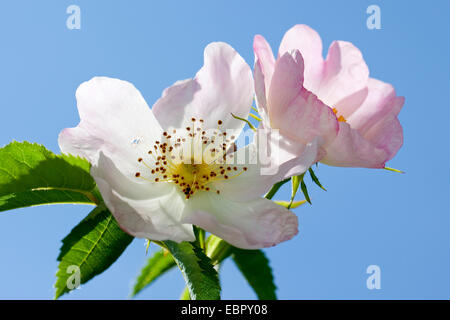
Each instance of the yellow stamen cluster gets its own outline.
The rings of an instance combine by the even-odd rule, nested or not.
[[[337,120],[340,122],[346,122],[346,119],[341,115],[338,116],[337,113],[338,115],[338,110],[336,108],[332,108],[332,109],[334,113],[337,117]]]
[[[221,132],[220,127],[223,122],[219,119],[217,130],[213,130],[212,134],[207,133],[201,126],[204,122],[202,119],[198,120],[191,118],[192,126],[187,127],[181,131],[181,135],[175,130],[163,132],[163,136],[161,141],[156,141],[151,149],[145,159],[141,157],[136,160],[147,168],[145,172],[136,172],[134,177],[153,182],[157,182],[176,183],[188,200],[196,191],[213,191],[220,195],[220,191],[211,183],[223,180],[227,180],[241,175],[248,168],[227,164],[234,156],[235,146],[233,142],[235,138],[234,136],[228,138],[226,132]]]

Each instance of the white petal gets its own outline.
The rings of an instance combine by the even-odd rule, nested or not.
[[[116,167],[113,162],[102,153],[99,157],[98,165],[92,167],[91,173],[96,181],[105,202],[108,208],[114,216],[123,230],[128,233],[136,237],[147,238],[154,240],[193,241],[195,237],[192,229],[192,225],[181,222],[185,207],[185,199],[175,185],[167,183],[139,183],[132,181],[122,174]]]
[[[317,160],[317,141],[306,145],[299,142],[289,145],[285,145],[287,141],[286,137],[280,136],[276,130],[273,130],[267,140],[268,143],[262,140],[264,132],[258,138],[261,143],[254,142],[239,150],[233,154],[235,163],[229,163],[228,167],[232,169],[229,175],[230,179],[214,182],[213,187],[225,196],[238,201],[244,201],[253,199],[262,195],[269,191],[274,184],[284,179],[292,176],[301,174],[307,170]],[[237,167],[236,171],[232,168]],[[243,170],[245,166],[246,171]]]
[[[63,153],[68,153],[84,157],[94,164],[98,161],[99,151],[102,151],[115,162],[115,163],[124,173],[133,174],[134,168],[138,158],[146,152],[146,148],[161,136],[162,130],[141,94],[131,83],[121,80],[103,77],[96,77],[78,86],[76,94],[77,104],[81,121],[77,127],[63,130],[59,137],[59,144]]]
[[[202,129],[218,128],[218,119],[222,121],[221,129],[236,129],[235,135],[237,136],[244,126],[245,122],[232,118],[231,113],[243,118],[247,118],[252,104],[253,96],[253,80],[250,68],[238,53],[230,45],[223,43],[211,43],[205,48],[204,57],[204,64],[194,79],[177,82],[171,87],[165,90],[162,96],[152,108],[155,115],[164,128],[184,128],[192,125],[191,118],[203,119]]]
[[[230,178],[226,180],[213,182],[213,187],[225,196],[238,201],[244,201],[258,197],[259,197],[268,191],[272,185],[282,179],[283,173],[278,173],[279,167],[270,168],[271,160],[268,156],[263,163],[259,160],[258,150],[256,143],[252,143],[242,148],[233,154],[233,159],[234,163],[227,163],[227,167],[232,168],[236,167],[237,171],[231,170],[228,175]],[[272,174],[261,174],[265,167]]]
[[[237,247],[245,249],[255,249],[273,246],[279,243],[290,239],[298,233],[298,221],[296,216],[288,210],[266,199],[256,199],[244,202],[237,202],[211,192],[205,192],[197,194],[189,204],[189,211],[183,221],[197,225],[205,230],[214,234]]]

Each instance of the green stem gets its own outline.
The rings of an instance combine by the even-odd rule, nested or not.
[[[198,233],[198,235],[199,245],[202,250],[206,249],[205,248],[205,231],[203,229],[199,228]]]
[[[231,247],[227,242],[216,236],[212,235],[208,238],[206,248],[206,254],[211,260],[214,266],[221,262],[231,254]]]
[[[194,233],[196,238],[195,242],[197,246],[201,248],[203,251],[205,248],[205,231],[202,229],[194,225],[193,227],[194,229]]]

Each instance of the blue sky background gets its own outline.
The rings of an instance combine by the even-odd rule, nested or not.
[[[13,140],[39,142],[58,153],[57,136],[62,128],[75,126],[79,121],[74,94],[78,85],[96,75],[115,77],[133,82],[151,106],[164,89],[177,80],[192,77],[202,65],[204,46],[213,41],[228,41],[252,66],[253,62],[252,41],[254,34],[263,34],[276,49],[286,29],[298,23],[308,24],[321,34],[326,51],[332,40],[348,40],[360,48],[373,76],[395,85],[398,94],[406,97],[406,103],[399,117],[404,129],[405,142],[397,157],[387,165],[407,171],[404,175],[379,170],[334,168],[321,165],[316,172],[329,191],[324,192],[309,183],[313,204],[295,210],[300,220],[300,233],[295,239],[265,251],[270,258],[281,299],[415,299],[450,299],[450,212],[448,208],[449,190],[449,78],[450,70],[448,41],[450,2],[446,1],[331,1],[86,1],[2,1],[0,13],[0,109],[0,146]],[[90,211],[89,207],[67,205],[29,208],[0,213],[0,298],[52,299],[60,241]],[[135,240],[112,268],[64,298],[69,299],[121,299],[127,297],[135,277],[147,259],[143,240]],[[255,295],[230,260],[225,262],[221,276],[224,299],[254,299]],[[177,299],[185,285],[178,270],[173,270],[142,293],[140,299]],[[381,7],[382,30],[368,30],[366,9],[372,3]],[[381,290],[368,290],[366,268],[373,263],[381,267]],[[81,30],[68,30],[66,9],[71,3],[81,7]],[[279,198],[288,198],[290,190],[285,187]]]

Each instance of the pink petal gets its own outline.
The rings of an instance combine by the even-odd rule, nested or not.
[[[401,125],[397,117],[396,113],[392,113],[387,115],[382,119],[372,126],[364,135],[365,138],[370,141],[379,148],[383,149],[387,152],[387,156],[386,161],[392,159],[396,154],[403,144],[403,130]],[[404,103],[404,97],[397,97],[393,99],[388,103],[394,105],[394,108],[400,108]]]
[[[361,105],[351,116],[347,118],[348,123],[350,123],[353,128],[359,130],[362,134],[381,119],[385,117],[388,113],[396,112],[396,110],[391,110],[394,105],[389,103],[389,101],[396,97],[396,92],[392,85],[375,79],[370,78],[368,82],[368,95]]]
[[[271,122],[272,128],[279,128],[281,133],[287,137],[306,143],[313,141],[317,137],[321,138],[319,142],[320,146],[325,146],[331,143],[336,136],[339,128],[337,119],[331,108],[327,106],[312,93],[307,90],[302,88],[294,101],[289,104],[284,106],[272,105],[270,109],[271,115]]]
[[[373,143],[363,137],[357,130],[353,130],[348,123],[343,122],[339,122],[339,130],[338,135],[334,141],[326,149],[326,156],[320,162],[333,166],[350,167],[383,168],[389,156],[387,152],[381,148],[377,148]]]
[[[342,116],[346,119],[348,120],[358,108],[360,108],[362,104],[366,99],[368,95],[368,89],[367,87],[354,93],[348,96],[336,103],[334,107],[338,110],[338,116]]]
[[[297,218],[293,213],[282,207],[268,200],[260,198],[244,202],[238,202],[213,193],[206,192],[198,194],[199,200],[189,203],[189,212],[185,217],[184,222],[195,224],[223,239],[234,246],[245,249],[255,249],[273,246],[279,243],[290,239],[298,233],[298,222]],[[197,205],[201,202],[201,206]]]
[[[255,35],[254,40],[253,47],[255,55],[255,66],[258,65],[260,69],[265,82],[265,86],[266,90],[268,90],[274,70],[275,61],[272,50],[270,46],[263,36],[259,35]]]
[[[327,58],[324,64],[321,83],[318,89],[313,91],[322,101],[333,108],[342,100],[351,95],[352,95],[366,87],[369,75],[369,71],[367,66],[359,49],[349,42],[339,41],[334,41],[330,46]]]
[[[273,74],[268,93],[268,103],[269,115],[271,119],[279,115],[279,112],[286,109],[299,94],[303,84],[303,74],[304,66],[302,57],[298,50],[295,50],[292,54],[286,53],[276,61]]]
[[[254,69],[254,81],[255,91],[256,103],[259,115],[262,120],[262,126],[270,126],[270,122],[268,114],[267,95],[266,91],[270,88],[268,86],[266,90],[265,80],[261,65],[260,63],[256,63]]]
[[[242,130],[245,123],[232,117],[231,113],[247,119],[253,100],[253,80],[250,68],[236,51],[226,43],[211,43],[205,48],[204,57],[204,64],[194,79],[177,82],[171,87],[165,90],[162,96],[153,106],[153,113],[164,128],[182,128],[192,125],[191,118],[204,119],[203,128],[217,128],[218,120],[222,120],[224,129],[231,129]]]
[[[319,87],[323,67],[322,46],[322,42],[318,33],[307,25],[296,25],[288,30],[283,37],[279,50],[279,56],[283,56],[286,52],[290,52],[297,49],[299,50],[305,62],[305,69],[304,73],[305,85],[306,88],[313,91]]]
[[[403,143],[403,135],[402,128],[397,118],[398,114],[403,106],[404,102],[404,97],[397,97],[394,89],[390,84],[374,79],[369,79],[368,86],[368,96],[362,104],[347,120],[353,129],[355,129],[366,139],[372,143],[375,147],[383,149],[387,154],[385,161],[390,160],[397,152]]]

